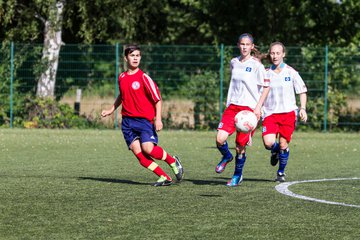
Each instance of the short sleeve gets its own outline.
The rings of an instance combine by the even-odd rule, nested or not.
[[[294,87],[296,94],[304,93],[307,92],[307,88],[303,80],[297,71],[293,71],[293,76],[294,82],[293,80],[294,86]]]

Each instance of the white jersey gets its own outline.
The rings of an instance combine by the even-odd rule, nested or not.
[[[264,117],[268,116],[274,113],[285,113],[293,111],[297,109],[295,94],[298,94],[307,92],[307,88],[303,80],[297,71],[288,65],[286,63],[279,74],[270,69],[267,69],[267,76],[270,80],[270,90],[268,95],[264,103],[264,108],[263,106],[264,113]]]
[[[230,64],[231,76],[231,80],[228,92],[226,106],[232,104],[240,106],[247,106],[254,110],[260,97],[262,86],[269,86],[269,82],[265,80],[265,76],[266,72],[264,67],[262,63],[258,60],[253,57],[250,58],[244,62],[240,62],[240,57],[236,57],[231,60]]]

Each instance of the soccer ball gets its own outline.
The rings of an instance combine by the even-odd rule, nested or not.
[[[247,110],[243,110],[236,114],[235,119],[235,124],[236,130],[242,132],[247,133],[252,131],[256,128],[258,120],[257,119],[256,115],[251,111]]]

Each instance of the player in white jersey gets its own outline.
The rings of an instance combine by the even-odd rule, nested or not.
[[[268,92],[269,92],[269,83],[267,79],[265,79],[265,69],[260,61],[251,55],[251,52],[256,50],[254,45],[253,38],[250,34],[246,33],[239,36],[238,45],[240,52],[240,56],[232,59],[230,64],[231,74],[231,80],[228,92],[227,101],[227,107],[224,112],[218,127],[218,131],[216,139],[216,144],[218,149],[222,155],[222,158],[215,170],[218,174],[223,172],[227,164],[233,160],[233,156],[229,150],[227,142],[228,137],[235,132],[235,115],[242,110],[248,110],[253,111],[260,119],[260,110]],[[237,186],[242,180],[242,173],[246,158],[245,147],[251,142],[251,138],[255,131],[247,133],[236,132],[236,161],[234,174],[230,181],[227,184],[227,186]]]
[[[270,91],[264,103],[263,126],[262,135],[265,148],[271,151],[271,165],[275,166],[279,161],[279,167],[277,171],[277,176],[275,181],[280,182],[285,182],[285,168],[287,164],[289,156],[289,144],[294,131],[298,112],[301,120],[305,122],[307,121],[306,105],[307,99],[307,88],[304,82],[298,72],[284,62],[285,52],[285,46],[280,42],[275,42],[270,45],[269,55],[272,63],[271,67],[267,71],[267,76],[270,80]],[[297,108],[295,95],[299,93],[300,99],[300,109]]]

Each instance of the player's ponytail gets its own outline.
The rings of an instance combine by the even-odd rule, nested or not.
[[[256,58],[260,61],[262,61],[264,59],[268,59],[268,54],[266,53],[259,52],[261,51],[257,48],[259,47],[255,45],[253,49],[252,50],[252,56]]]

